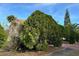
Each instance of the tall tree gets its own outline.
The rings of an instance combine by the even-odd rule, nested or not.
[[[65,34],[65,36],[67,41],[71,44],[75,43],[75,34],[73,33],[75,33],[70,20],[70,16],[68,10],[68,8],[66,11],[64,23],[65,31],[66,36]]]
[[[70,17],[68,10],[69,9],[66,9],[65,18],[64,22],[64,26],[65,26],[69,24],[71,24]]]

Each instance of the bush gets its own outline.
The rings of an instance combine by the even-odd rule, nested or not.
[[[5,42],[7,38],[7,34],[3,27],[0,25],[0,49],[2,47]]]
[[[75,33],[73,30],[70,34],[69,40],[68,40],[70,44],[74,44],[76,42]]]
[[[23,42],[27,49],[28,48],[29,49],[33,49],[34,47],[37,43],[39,36],[39,31],[34,28],[31,27],[27,28],[29,27],[25,28],[21,31],[20,36],[21,41]]]
[[[54,47],[60,47],[62,44],[62,40],[56,37],[55,36],[52,40],[52,45],[53,43]]]
[[[79,33],[76,33],[76,37],[75,38],[78,43],[79,41]]]
[[[76,43],[75,42],[75,39],[71,39],[73,38],[69,39],[69,43],[72,44]]]
[[[38,43],[36,46],[36,50],[47,50],[48,46],[48,45],[47,41],[46,41],[42,43]]]
[[[25,29],[27,30],[23,30],[20,34],[20,38],[22,42],[23,42],[26,47],[26,48],[31,49],[42,50],[46,50],[48,45],[47,40],[44,39],[44,41],[40,39],[42,41],[40,42],[39,43],[39,38],[40,32],[34,28],[31,28],[31,30]]]
[[[48,47],[48,43],[46,38],[45,33],[41,32],[43,33],[40,32],[40,35],[36,46],[36,50],[47,50]]]
[[[40,50],[46,50],[48,45],[46,37],[46,33],[42,32],[44,31],[37,29],[39,28],[35,28],[31,26],[26,22],[24,22],[23,26],[20,33],[20,38],[23,43],[24,43],[25,47],[31,50],[33,49]]]

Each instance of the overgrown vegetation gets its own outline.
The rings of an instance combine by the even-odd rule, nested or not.
[[[77,33],[76,29],[77,30],[76,26],[77,28],[77,25],[73,24],[75,25],[71,24],[70,17],[68,10],[66,10],[65,18],[64,25],[65,29],[65,33],[66,37],[65,35],[66,41],[67,41],[71,44],[73,44],[77,41],[79,40],[78,36],[79,38],[78,34],[79,35],[79,33]]]
[[[5,42],[7,38],[7,34],[3,27],[0,25],[0,49],[2,47]]]
[[[22,49],[20,50],[24,49],[27,50],[25,49],[34,50],[46,50],[50,44],[54,46],[55,47],[61,47],[63,40],[62,38],[65,38],[65,41],[69,42],[70,44],[74,44],[75,42],[79,42],[79,27],[78,27],[76,23],[76,25],[71,23],[70,18],[70,16],[68,10],[66,10],[65,18],[64,22],[64,26],[57,23],[52,17],[52,16],[46,14],[38,10],[35,11],[23,22],[19,24],[18,24],[15,22],[16,18],[16,17],[12,15],[7,17],[8,21],[11,23],[10,28],[13,24],[15,26],[11,28],[15,28],[16,29],[12,32],[11,36],[14,32],[15,31],[17,30],[18,31],[18,35],[15,34],[12,36],[11,37],[12,42],[18,43],[17,45],[15,44],[17,48],[16,50]],[[2,26],[0,24],[0,48],[1,46],[5,41],[7,38],[6,33]],[[14,38],[14,39],[12,38],[13,36]],[[13,47],[13,46],[14,45],[10,46]]]

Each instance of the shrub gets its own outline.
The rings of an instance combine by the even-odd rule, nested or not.
[[[46,41],[42,43],[38,43],[36,46],[36,50],[47,50],[48,46],[48,45],[47,41]]]
[[[54,47],[60,47],[62,44],[62,40],[60,38],[54,37],[52,40],[52,45],[53,43]]]
[[[31,50],[33,49],[40,50],[46,50],[48,45],[47,40],[45,34],[47,33],[41,32],[38,28],[34,28],[31,26],[26,22],[25,21],[23,27],[25,27],[21,30],[20,34],[20,38],[22,42],[23,42],[26,47],[27,48]],[[27,24],[27,25],[26,26],[26,24]]]
[[[48,41],[47,43],[48,40],[46,38],[45,33],[41,32],[43,33],[40,33],[40,35],[36,46],[36,50],[47,50],[48,46]]]
[[[69,40],[68,40],[70,44],[74,44],[76,42],[75,33],[73,30],[70,34]]]
[[[2,47],[5,42],[7,38],[7,34],[3,27],[0,25],[0,49]]]
[[[39,30],[36,29],[32,27],[27,24],[28,25],[24,24],[24,28],[21,30],[20,34],[20,38],[22,42],[23,42],[26,47],[26,48],[31,49],[35,48],[34,47],[37,43],[39,36],[40,33]]]

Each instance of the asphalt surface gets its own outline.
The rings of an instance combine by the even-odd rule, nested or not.
[[[61,49],[57,51],[52,52],[49,54],[47,55],[50,56],[79,56],[79,42],[78,44],[72,45],[66,44],[68,45],[64,44],[66,45],[63,45],[63,49]]]
[[[70,48],[66,48],[64,49],[63,49],[59,51],[57,51],[53,53],[49,54],[49,56],[72,56],[72,53],[74,50]]]

